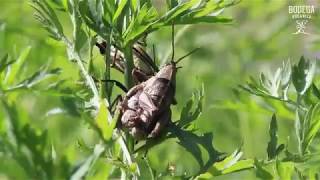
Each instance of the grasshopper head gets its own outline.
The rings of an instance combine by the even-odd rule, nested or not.
[[[174,63],[170,63],[161,68],[157,74],[156,75],[157,78],[161,78],[166,79],[170,81],[174,79],[172,78],[175,78],[177,70],[176,64]]]

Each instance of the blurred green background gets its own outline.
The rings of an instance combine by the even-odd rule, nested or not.
[[[243,143],[244,157],[253,158],[265,158],[266,154],[265,150],[269,139],[268,128],[272,113],[276,112],[278,116],[280,142],[285,142],[288,136],[293,134],[293,115],[274,101],[272,106],[266,106],[261,99],[236,90],[238,85],[245,83],[250,75],[258,76],[259,72],[267,72],[276,68],[284,61],[289,59],[293,62],[297,62],[302,54],[312,59],[320,58],[320,29],[319,8],[307,25],[307,30],[311,35],[292,35],[296,30],[296,24],[288,12],[288,6],[303,3],[299,1],[271,0],[244,0],[239,4],[228,9],[223,13],[234,18],[234,22],[230,25],[217,24],[213,25],[202,24],[190,26],[178,26],[176,32],[175,57],[179,57],[197,47],[201,48],[198,52],[183,61],[177,77],[177,97],[178,105],[173,108],[173,120],[177,120],[183,106],[197,88],[203,83],[205,88],[205,102],[202,116],[197,120],[196,125],[201,132],[213,132],[214,137],[213,146],[221,152],[231,153]],[[52,67],[59,67],[63,69],[61,79],[67,79],[71,88],[76,88],[79,76],[77,69],[67,58],[64,45],[49,38],[39,23],[33,19],[33,10],[26,0],[0,0],[0,55],[7,53],[14,57],[18,56],[20,51],[29,46],[33,47],[27,61],[25,75],[35,70],[48,61],[52,61]],[[84,121],[71,113],[58,114],[50,117],[46,114],[55,108],[65,106],[65,102],[62,98],[36,93],[21,93],[18,106],[21,114],[30,121],[32,127],[40,129],[48,129],[50,138],[58,154],[66,154],[70,162],[76,163],[81,161],[86,155],[77,145],[77,139],[82,138],[89,145],[94,143],[94,133]],[[190,174],[197,172],[198,168],[197,161],[172,139],[165,142],[149,150],[150,164],[160,171],[165,169],[169,164],[175,166],[177,174],[185,173]],[[164,62],[171,47],[170,28],[159,31],[148,37],[148,45],[156,45],[158,62]],[[219,177],[223,179],[255,178],[254,174],[248,170],[240,173]],[[0,165],[0,179],[6,179],[5,171],[14,171],[15,165],[9,162],[8,166]],[[16,178],[23,177],[17,174],[24,172],[18,168]],[[64,23],[66,27],[71,25],[67,18]],[[0,121],[4,118],[0,109]],[[161,1],[156,1],[157,5],[161,6]],[[309,2],[320,5],[317,1]]]

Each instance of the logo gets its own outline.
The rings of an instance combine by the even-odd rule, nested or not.
[[[312,18],[315,12],[315,7],[312,5],[298,5],[296,6],[289,6],[288,8],[288,12],[291,16],[291,18],[295,20],[296,26],[296,31],[291,34],[293,34],[297,35],[298,34],[304,34],[306,35],[311,34],[307,32],[307,25],[308,23]]]
[[[307,22],[309,21],[307,20],[296,20],[296,27],[297,31],[294,33],[291,34],[310,34],[306,32],[305,31]]]

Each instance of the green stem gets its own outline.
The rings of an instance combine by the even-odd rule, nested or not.
[[[132,49],[132,45],[130,44],[131,45],[127,45],[124,49],[124,54],[126,62],[125,65],[125,84],[128,89],[129,89],[134,86],[132,75],[132,71],[134,67],[133,56]]]
[[[89,30],[88,29],[89,43],[89,51],[88,49],[89,53],[88,51],[89,58],[88,60],[87,71],[90,75],[91,74],[93,69],[93,60],[92,62],[93,56],[93,43],[92,45],[93,39],[91,35]]]
[[[106,80],[110,80],[111,60],[110,52],[111,50],[110,41],[108,41],[106,46],[104,59],[105,63],[105,70],[103,74],[103,78]],[[111,101],[112,89],[112,84],[107,82],[102,82],[101,87],[101,97],[103,98],[107,98],[107,99],[110,105]]]
[[[134,67],[133,56],[132,49],[132,45],[130,44],[124,48],[124,54],[126,62],[125,63],[125,84],[127,88],[128,89],[129,89],[134,86],[133,78],[132,75],[132,71]],[[130,152],[134,152],[134,140],[128,133],[126,136],[126,141]]]
[[[81,59],[78,53],[74,51],[74,49],[71,42],[65,37],[64,36],[63,40],[67,47],[67,50],[72,54],[74,59],[75,59],[80,70],[85,79],[86,82],[91,90],[93,94],[93,101],[95,106],[99,108],[99,104],[100,100],[98,88],[96,86],[92,78],[89,74],[81,60]],[[120,133],[114,131],[114,135],[115,137],[119,137],[118,140],[120,146],[122,150],[127,163],[130,165],[134,162],[133,161],[129,151],[130,148],[128,148],[124,141],[124,140]],[[108,113],[108,120],[112,121],[112,117],[110,113]],[[106,101],[107,105],[109,105],[109,103],[110,102]],[[139,172],[139,168],[137,171]]]

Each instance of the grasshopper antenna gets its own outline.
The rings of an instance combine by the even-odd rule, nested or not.
[[[174,61],[175,49],[174,48],[175,44],[174,37],[174,30],[175,32],[174,28],[174,24],[172,20],[172,32],[171,36],[172,42],[171,41],[172,45],[171,43],[172,49],[172,54],[171,61]]]
[[[179,60],[174,61],[175,64],[178,64],[180,61],[194,53],[201,48],[195,48],[195,49],[183,56],[178,59]]]

